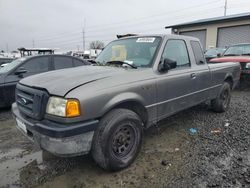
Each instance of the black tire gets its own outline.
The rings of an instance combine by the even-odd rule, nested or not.
[[[219,112],[219,113],[227,111],[229,107],[231,98],[231,88],[229,83],[228,82],[224,82],[224,84],[223,84],[217,97],[211,101],[211,104],[212,108],[215,112]]]
[[[142,122],[139,116],[134,112],[127,109],[114,109],[107,114],[102,118],[98,127],[95,132],[92,144],[92,156],[97,164],[104,169],[108,171],[117,171],[123,169],[127,167],[134,161],[140,150],[142,142],[143,131],[142,128]]]

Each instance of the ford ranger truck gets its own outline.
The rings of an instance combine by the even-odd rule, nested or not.
[[[18,128],[29,138],[39,145],[41,149],[60,157],[75,156],[91,153],[97,164],[104,169],[110,171],[116,171],[128,167],[135,159],[141,147],[143,135],[143,130],[155,124],[161,120],[183,110],[210,100],[212,108],[215,112],[224,112],[229,108],[231,92],[240,78],[240,65],[236,63],[207,64],[205,60],[199,40],[195,38],[175,35],[147,35],[143,36],[125,37],[109,43],[95,60],[95,64],[87,66],[49,72],[22,79],[16,86],[16,101],[12,106],[12,111]]]

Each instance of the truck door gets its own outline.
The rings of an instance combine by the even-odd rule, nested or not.
[[[195,62],[196,62],[195,71],[194,73],[196,78],[195,79],[195,86],[197,91],[196,94],[196,99],[199,103],[209,99],[210,94],[209,93],[211,85],[211,74],[205,59],[203,53],[203,51],[199,42],[197,41],[191,41],[190,43],[193,51]]]
[[[177,62],[177,67],[168,71],[167,73],[160,74],[157,80],[157,114],[159,120],[176,112],[182,110],[191,106],[195,103],[195,94],[196,90],[195,85],[195,78],[193,74],[193,70],[191,66],[191,62],[189,56],[186,43],[184,40],[178,39],[171,39],[167,41],[164,51],[162,55],[162,62],[166,58]]]

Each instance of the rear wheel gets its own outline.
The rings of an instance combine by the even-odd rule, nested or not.
[[[101,119],[99,126],[95,132],[92,148],[92,155],[97,164],[106,170],[113,171],[120,170],[129,166],[133,162],[137,155],[140,149],[142,140],[142,122],[138,115],[134,112],[126,109],[115,109],[110,112]]]
[[[220,91],[217,97],[211,101],[212,109],[216,112],[224,112],[229,108],[231,97],[231,88],[229,83],[225,82],[222,86]]]

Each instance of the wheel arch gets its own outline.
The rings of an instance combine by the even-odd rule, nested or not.
[[[123,108],[128,109],[136,113],[140,117],[143,122],[144,127],[147,124],[148,120],[148,112],[143,102],[142,98],[136,95],[132,94],[128,94],[121,96],[117,96],[112,99],[106,104],[102,113],[102,117],[111,111],[111,110],[119,108]],[[130,97],[127,96],[130,95]]]
[[[227,74],[224,80],[224,82],[226,82],[230,84],[230,88],[233,89],[234,81],[233,80],[233,76],[229,74]]]

